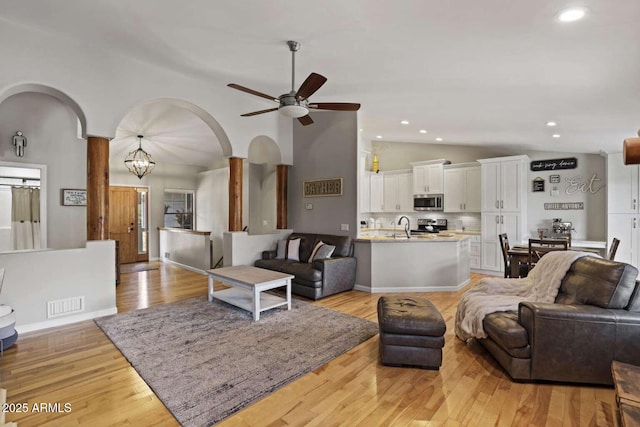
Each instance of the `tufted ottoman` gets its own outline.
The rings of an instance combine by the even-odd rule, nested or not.
[[[382,364],[387,365],[409,365],[438,370],[442,363],[442,348],[444,344],[444,334],[446,330],[446,325],[440,313],[431,302],[423,298],[407,297],[382,297],[378,299],[377,310],[380,334],[380,352]]]

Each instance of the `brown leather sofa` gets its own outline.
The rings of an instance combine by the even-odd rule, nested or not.
[[[542,303],[526,302],[520,303],[518,312],[502,312],[486,315],[483,325],[488,337],[479,341],[514,380],[541,380],[612,385],[611,364],[613,360],[640,365],[640,284],[636,280],[639,271],[632,265],[593,257],[583,257],[574,262],[564,278],[554,303]]]
[[[263,251],[262,259],[255,262],[256,267],[264,268],[294,275],[292,282],[292,292],[299,295],[315,300],[337,293],[353,289],[355,283],[356,269],[356,260],[353,256],[353,240],[347,236],[305,233],[292,233],[287,239],[301,238],[299,253],[300,261],[295,261],[288,259],[276,259],[276,251]],[[314,260],[311,264],[307,262],[316,244],[321,241],[336,247],[330,258]]]

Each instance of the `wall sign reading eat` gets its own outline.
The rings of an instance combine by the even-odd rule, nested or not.
[[[571,169],[575,169],[577,166],[577,158],[573,157],[574,158],[566,158],[546,160],[538,160],[530,162],[530,167],[531,171],[547,171],[552,170]]]

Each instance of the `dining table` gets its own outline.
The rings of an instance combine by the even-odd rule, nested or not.
[[[527,246],[523,246],[515,245],[508,250],[507,253],[510,262],[510,277],[515,278],[519,278],[519,265],[523,263],[527,264],[529,260],[529,250]],[[586,252],[590,252],[601,255],[600,249],[595,248],[575,247],[576,246],[566,249],[569,250]],[[548,252],[559,250],[556,248],[550,247],[548,251],[543,248],[536,246],[536,250],[541,256]]]

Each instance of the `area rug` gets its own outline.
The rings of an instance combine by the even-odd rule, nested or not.
[[[98,325],[118,348],[176,418],[183,426],[210,426],[299,377],[319,367],[375,335],[379,331],[376,323],[298,300],[292,299],[292,311],[280,308],[262,312],[258,322],[254,322],[251,313],[219,301],[209,302],[205,296],[160,306],[96,319]]]
[[[160,268],[156,265],[151,264],[145,262],[141,263],[121,264],[120,269],[121,274],[126,274],[159,269]]]

